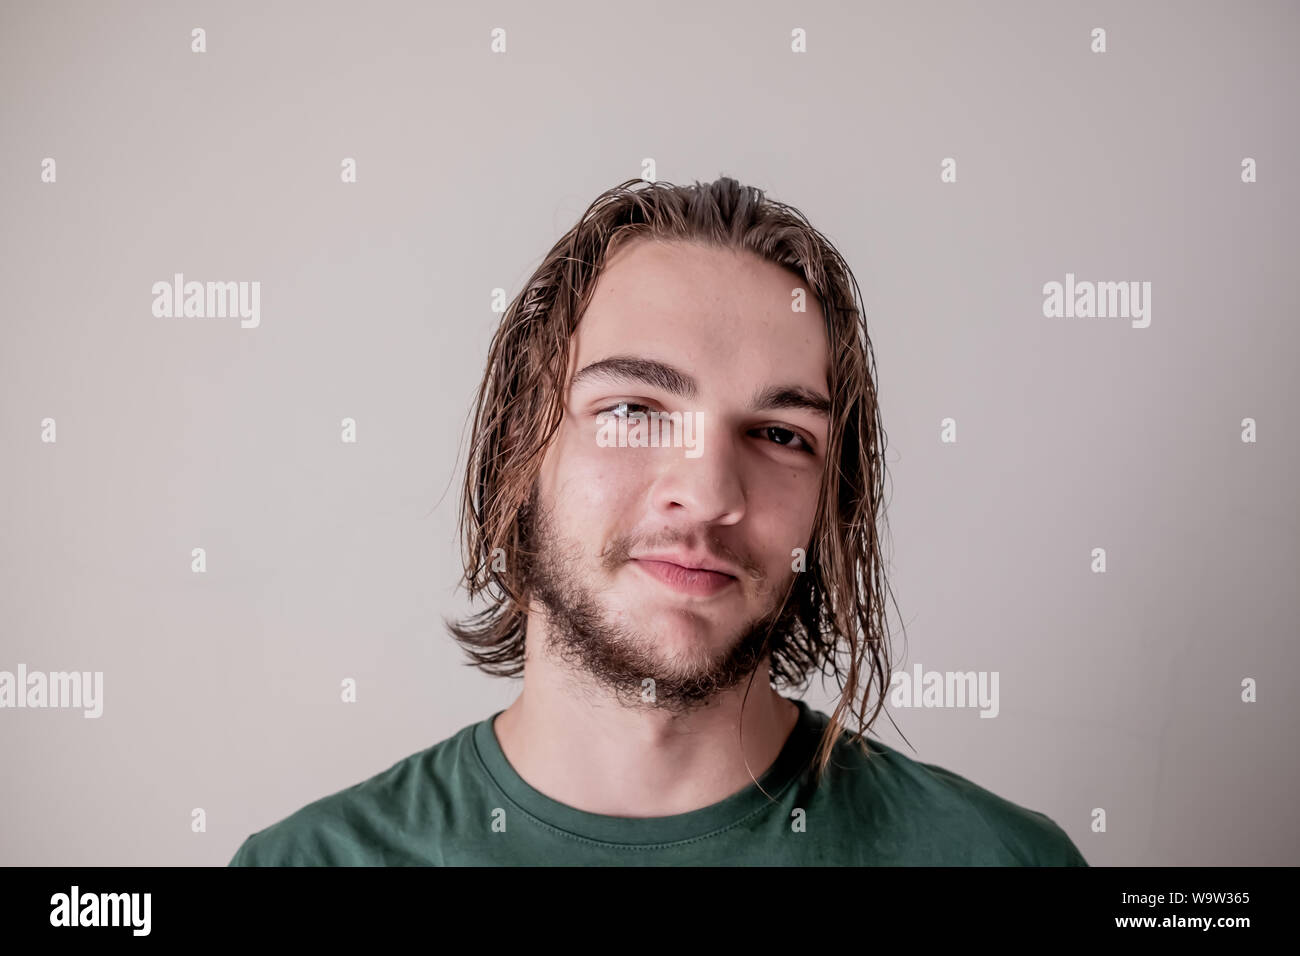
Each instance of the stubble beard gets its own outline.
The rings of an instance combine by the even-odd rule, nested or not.
[[[564,541],[557,533],[552,510],[541,504],[538,483],[534,483],[528,503],[521,513],[521,569],[529,598],[543,606],[547,611],[546,648],[581,685],[628,708],[653,707],[679,715],[701,707],[754,674],[773,643],[795,622],[794,602],[776,598],[771,609],[742,628],[722,654],[666,661],[655,650],[652,637],[620,622],[611,621],[595,594],[582,583],[581,547]],[[604,571],[611,574],[627,561],[626,548],[616,547],[599,558]]]

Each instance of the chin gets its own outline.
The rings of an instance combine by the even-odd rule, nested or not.
[[[730,649],[725,633],[709,626],[684,624],[661,629],[656,632],[657,649],[665,659],[675,657],[694,667],[713,663]]]

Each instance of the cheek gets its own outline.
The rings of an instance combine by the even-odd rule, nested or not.
[[[549,482],[561,504],[578,521],[586,521],[599,526],[613,522],[619,514],[632,514],[638,497],[644,494],[647,467],[640,449],[602,447],[597,444],[595,429],[576,428],[566,424],[544,467],[550,469]]]
[[[751,495],[749,519],[754,529],[752,540],[761,542],[763,561],[774,579],[778,580],[783,576],[792,573],[791,565],[796,559],[795,548],[807,549],[816,515],[818,486],[812,476],[782,472],[764,485],[762,492]]]

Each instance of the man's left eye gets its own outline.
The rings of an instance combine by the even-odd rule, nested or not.
[[[784,447],[791,447],[809,453],[813,452],[807,441],[801,436],[791,430],[775,426],[768,426],[758,430],[773,435],[787,436],[783,439],[778,439],[775,443]],[[790,445],[791,440],[797,441],[799,445]]]

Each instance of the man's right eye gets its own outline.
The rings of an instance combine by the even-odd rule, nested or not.
[[[632,409],[639,409],[643,411],[649,411],[649,407],[642,404],[632,403],[623,401],[611,406],[600,410],[600,412],[612,414],[616,417],[625,417],[616,413],[617,409],[623,408],[628,410],[627,414],[630,414]]]

